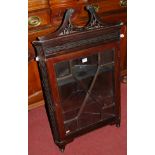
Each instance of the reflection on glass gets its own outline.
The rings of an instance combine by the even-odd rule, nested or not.
[[[95,123],[114,116],[114,86],[114,50],[109,50],[97,53],[86,57],[78,58],[61,62],[55,64],[55,69],[57,78],[57,82],[59,89],[61,103],[63,111],[66,134],[76,131],[82,128],[86,127]]]

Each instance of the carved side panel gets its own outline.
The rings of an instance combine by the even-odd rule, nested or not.
[[[46,109],[47,113],[50,116],[48,117],[50,124],[51,128],[53,133],[54,139],[56,142],[60,141],[60,137],[58,132],[57,125],[55,117],[55,109],[53,105],[51,104],[53,103],[51,97],[51,92],[50,92],[48,79],[46,65],[43,59],[42,47],[36,46],[36,49],[39,56],[40,54],[39,64],[38,62],[39,68],[41,79],[42,85],[44,96]]]

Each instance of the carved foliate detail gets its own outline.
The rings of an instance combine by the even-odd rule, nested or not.
[[[80,40],[72,42],[65,43],[57,46],[46,48],[45,53],[46,56],[53,54],[55,54],[60,51],[72,49],[74,48],[74,49],[78,47],[81,47],[86,45],[90,45],[95,43],[104,42],[115,40],[118,40],[119,38],[119,32],[117,31],[110,34],[107,34],[101,35],[97,37],[90,38],[82,40]]]
[[[74,32],[73,29],[73,27],[71,23],[68,23],[68,24],[64,29],[62,32],[60,32],[59,36],[66,35]]]
[[[86,10],[88,11],[90,16],[90,20],[86,26],[84,27],[78,27],[74,26],[71,22],[71,17],[74,12],[74,10],[73,9],[69,9],[67,10],[65,15],[63,24],[62,25],[58,30],[57,33],[58,31],[58,36],[60,36],[73,33],[76,32],[78,32],[86,30],[90,30],[103,27],[107,25],[103,23],[102,22],[98,16],[97,15],[95,11],[94,7],[93,7],[89,5],[87,7],[86,5]]]
[[[87,30],[98,28],[102,28],[102,27],[106,26],[106,23],[105,25],[97,15],[95,11],[94,7],[90,6],[89,4],[87,7],[86,5],[86,8],[89,12],[90,16],[90,20],[86,27]]]
[[[71,17],[74,12],[74,10],[72,9],[68,9],[65,15],[64,20],[61,27],[59,28],[58,33],[59,36],[63,35],[67,35],[68,34],[73,33],[73,26],[71,22]]]
[[[52,131],[55,134],[53,134],[55,138],[54,139],[58,141],[59,141],[60,138],[58,132],[57,125],[54,114],[55,112],[54,106],[51,104],[53,103],[51,97],[51,95],[49,87],[48,79],[47,75],[47,71],[43,55],[42,48],[41,46],[36,46],[37,52],[40,59],[39,60],[38,65],[39,63],[39,68],[41,79],[43,91],[45,98],[45,106],[47,107],[46,109],[49,116],[49,118],[48,116],[49,120]]]
[[[72,8],[67,10],[65,14],[64,19],[60,27],[57,31],[46,36],[38,37],[40,41],[41,40],[47,40],[54,37],[62,36],[78,32],[80,32],[96,29],[109,27],[114,26],[113,24],[109,24],[102,22],[102,21],[98,16],[95,11],[94,7],[90,5],[86,6],[86,8],[88,12],[90,17],[89,20],[90,21],[86,24],[87,25],[83,27],[79,27],[72,24],[71,19],[72,16],[74,12],[74,8],[73,10]],[[117,24],[120,25],[120,23]],[[115,25],[116,27],[116,24]]]

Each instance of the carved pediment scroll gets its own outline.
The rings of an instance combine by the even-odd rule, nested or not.
[[[89,15],[89,22],[85,25],[87,26],[81,27],[79,27],[72,24],[71,19],[72,16],[74,12],[74,9],[71,8],[67,10],[64,16],[64,19],[61,25],[56,32],[48,34],[48,35],[37,38],[41,41],[42,40],[47,40],[54,37],[66,35],[71,34],[77,32],[79,32],[91,30],[99,28],[109,27],[114,25],[115,24],[111,24],[103,22],[96,13],[94,7],[90,5],[88,5],[84,8],[88,11]],[[120,25],[120,23],[117,24]],[[116,24],[115,25],[116,27]]]

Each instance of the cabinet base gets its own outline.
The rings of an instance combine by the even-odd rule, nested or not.
[[[117,123],[116,126],[118,129],[120,127],[120,123]]]
[[[61,148],[59,146],[59,150],[63,153],[65,149],[65,146]]]
[[[119,128],[120,126],[120,119],[119,117],[117,121],[116,119],[116,127]]]

